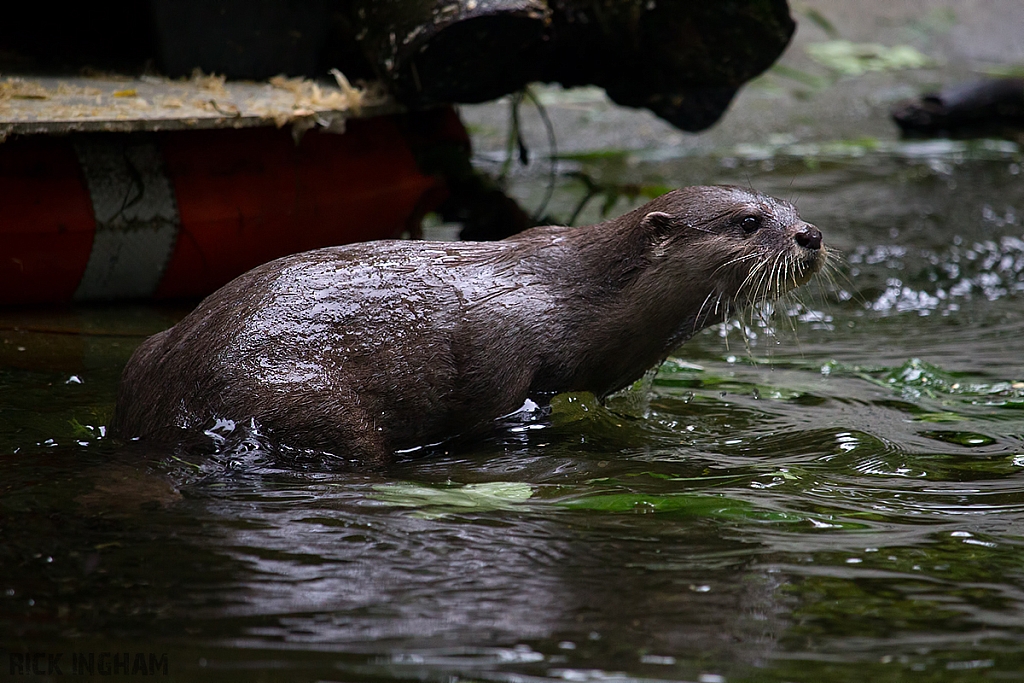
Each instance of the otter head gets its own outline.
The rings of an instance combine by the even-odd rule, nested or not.
[[[709,299],[717,308],[720,302],[732,307],[773,300],[810,280],[826,263],[828,255],[818,228],[800,219],[792,204],[754,191],[732,186],[688,187],[669,193],[651,203],[640,224],[652,240],[654,257],[671,261],[679,261],[683,272],[697,273],[706,293],[710,285]]]

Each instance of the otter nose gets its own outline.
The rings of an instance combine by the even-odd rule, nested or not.
[[[820,249],[822,240],[822,234],[814,225],[805,224],[801,230],[795,234],[794,240],[802,247],[812,250],[816,250]]]

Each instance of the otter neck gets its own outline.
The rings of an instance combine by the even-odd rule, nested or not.
[[[717,294],[707,282],[702,288],[689,274],[707,271],[697,254],[689,258],[684,254],[660,256],[653,252],[642,236],[619,229],[586,236],[586,246],[579,250],[576,263],[567,268],[570,278],[576,273],[601,273],[601,277],[575,278],[571,290],[585,294],[566,304],[577,307],[573,327],[564,331],[575,343],[561,345],[561,349],[577,349],[571,359],[556,353],[544,375],[554,380],[551,391],[589,391],[601,397],[627,386],[663,360],[670,352],[700,329],[721,319],[721,313],[714,308]],[[608,253],[617,255],[609,262]]]

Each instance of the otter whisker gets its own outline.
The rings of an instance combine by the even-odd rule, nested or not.
[[[694,230],[707,233],[708,234],[715,234],[714,231],[687,224],[685,227]]]
[[[774,291],[778,291],[778,272],[779,264],[782,254],[780,253],[771,261],[770,265],[755,290],[755,301],[759,304],[768,301],[773,291],[773,283],[775,283],[775,287]]]
[[[776,311],[777,307],[774,302],[779,301],[786,293],[781,283],[785,282],[789,266],[789,259],[784,259],[784,255],[780,252],[773,261],[771,271],[766,282],[763,299],[760,303],[761,313],[761,319],[767,333],[771,334],[771,319]]]
[[[780,254],[773,272],[774,276],[773,289],[774,298],[776,298],[786,291],[786,278],[788,271],[787,261]]]
[[[763,259],[755,264],[748,273],[746,277],[737,289],[737,293],[741,292],[756,278],[760,271],[767,267],[769,261]],[[760,252],[756,255],[763,256]]]
[[[793,335],[793,337],[796,342],[798,352],[803,356],[803,351],[800,342],[798,328],[793,318],[789,313],[791,306],[787,306],[786,315],[782,316],[785,318],[787,324]],[[806,309],[806,307],[797,295],[791,292],[786,294],[786,299],[791,299],[795,301],[797,306],[802,307]]]
[[[724,292],[719,292],[716,299],[714,311],[716,315],[721,308],[723,311],[723,321],[728,322],[730,311],[729,298],[727,298],[723,301]]]
[[[788,259],[785,258],[783,253],[781,252],[776,256],[775,273],[775,292],[778,294],[782,293],[784,289],[783,285],[786,280],[785,276],[788,270]]]
[[[829,291],[836,292],[854,290],[854,285],[851,279],[839,265],[845,262],[845,258],[837,250],[831,249],[824,252],[825,259],[822,264],[819,271],[821,282],[814,288],[814,292],[808,294],[818,303],[820,308],[827,311],[830,315],[834,315],[831,298],[827,295]],[[851,296],[858,300],[862,298],[857,294],[850,292]],[[840,282],[840,278],[846,285],[845,289]]]
[[[822,268],[821,275],[831,290],[835,291],[842,290],[837,282],[834,275],[834,265],[826,263],[826,265]],[[814,288],[822,308],[828,310],[830,315],[834,315],[831,303],[826,295],[825,288],[821,286]]]
[[[758,267],[757,271],[753,270],[744,281],[741,286],[737,291],[737,297],[742,296],[749,304],[756,300],[756,286],[755,281],[760,283],[761,275],[758,271],[762,269]]]
[[[751,269],[747,276],[737,289],[737,296],[742,295],[748,300],[753,300],[754,281],[760,277],[760,272],[764,266],[764,262],[759,262],[755,267]]]
[[[774,259],[766,260],[762,271],[759,275],[759,279],[754,288],[753,294],[755,299],[764,298],[771,287],[771,282],[774,277],[774,273],[777,263],[777,255]]]
[[[747,309],[741,319],[741,330],[740,330],[744,344],[744,348],[748,356],[752,358],[753,354],[750,343],[750,335],[754,328],[752,317],[746,317],[749,315],[753,315],[753,309]]]
[[[756,310],[759,319],[763,319],[763,314],[762,309],[764,302],[768,301],[772,274],[776,264],[772,261],[765,261],[765,267],[760,270],[759,277],[751,290],[750,300],[752,308]],[[752,317],[751,323],[754,321]]]
[[[788,292],[785,297],[786,304],[786,314],[783,316],[794,335],[798,339],[797,325],[794,321],[795,316],[790,313],[791,310],[809,310],[807,306],[797,294],[793,292]]]
[[[694,326],[693,333],[701,329],[706,326],[709,318],[718,313],[722,303],[723,292],[719,291],[713,290],[705,299],[694,318]],[[717,294],[713,307],[707,306],[708,302]]]
[[[760,318],[761,314],[760,307],[760,303],[761,291],[763,287],[767,273],[771,271],[768,268],[770,262],[766,260],[762,262],[762,268],[758,269],[758,276],[755,283],[753,281],[748,300],[748,316],[745,316],[743,324],[748,328],[754,328],[755,315]],[[744,331],[745,338],[746,340],[746,331]],[[749,352],[749,340],[748,343],[748,354]]]
[[[727,298],[724,303],[724,314],[722,323],[724,332],[724,339],[727,351],[730,351],[729,338],[730,308],[729,301]],[[719,300],[721,303],[721,296]]]
[[[711,313],[710,308],[707,314],[703,320],[701,318],[702,313],[710,300],[716,294],[715,290],[712,290],[704,300],[694,318],[693,334],[704,325],[703,324]],[[719,300],[721,296],[719,292]],[[716,304],[716,311],[717,309],[717,302]]]
[[[829,259],[822,265],[822,272],[836,289],[845,289],[837,280],[841,279],[846,288],[859,302],[864,303],[864,301],[859,295],[854,293],[856,288],[855,284],[852,279],[840,265],[849,265],[844,257],[833,250],[829,250]]]
[[[731,314],[731,301],[724,291],[719,290],[715,300],[713,312],[715,316],[719,315],[719,311],[721,311],[722,321],[727,322]],[[710,318],[712,313],[709,309],[708,318]]]
[[[718,274],[722,269],[734,264],[755,258],[758,258],[761,254],[758,252],[753,252],[742,256],[737,257],[725,262],[722,264],[712,272],[712,277]]]
[[[767,298],[768,293],[771,289],[771,283],[774,277],[774,273],[776,265],[775,260],[767,261],[765,270],[762,272],[754,290],[754,299],[755,303],[759,303]]]

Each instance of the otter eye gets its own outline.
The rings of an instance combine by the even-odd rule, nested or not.
[[[758,230],[761,226],[761,219],[756,216],[748,216],[743,218],[740,224],[745,233],[750,234]]]

